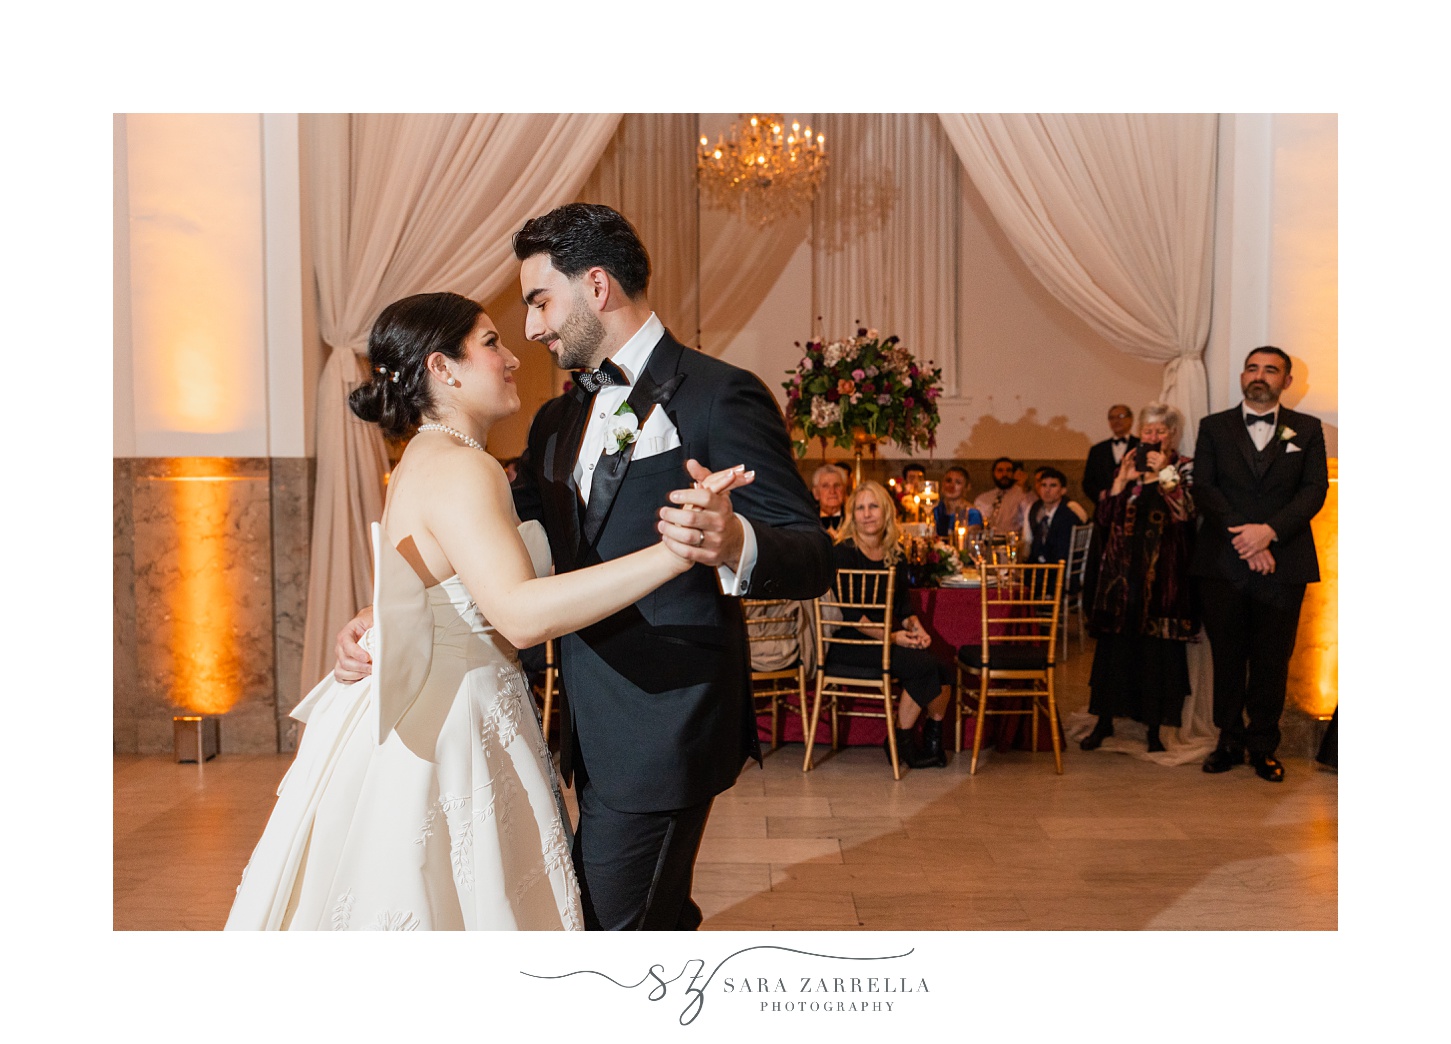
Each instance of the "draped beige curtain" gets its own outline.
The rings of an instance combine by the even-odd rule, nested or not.
[[[700,325],[697,288],[698,220],[694,144],[697,117],[692,113],[640,113],[623,115],[615,135],[577,196],[580,201],[607,204],[624,215],[635,227],[650,254],[652,273],[648,294],[651,305],[667,328],[683,343],[693,345]]]
[[[573,199],[613,135],[620,114],[323,114],[302,117],[303,153],[309,184],[321,335],[331,350],[319,381],[316,488],[302,676],[304,690],[332,669],[334,635],[371,596],[369,524],[381,516],[386,453],[379,430],[354,418],[346,404],[347,395],[366,375],[366,336],[385,304],[413,293],[451,290],[480,301],[491,299],[517,277],[510,237],[526,219]]]
[[[1198,421],[1208,410],[1207,382],[1202,356],[1208,335],[1212,282],[1213,217],[1218,120],[1215,114],[938,114],[964,167],[1023,260],[1049,291],[1121,351],[1165,363],[1161,399],[1179,408],[1186,420],[1184,451],[1191,453]]]
[[[823,318],[820,333],[829,338],[854,334],[858,323],[887,335],[895,333],[920,361],[932,360],[942,368],[945,394],[958,395],[957,296],[957,206],[959,161],[939,119],[931,114],[821,114],[817,124],[826,137],[830,167],[814,204],[813,293],[816,314]]]

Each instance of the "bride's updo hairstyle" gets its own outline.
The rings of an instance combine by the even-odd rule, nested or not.
[[[415,427],[434,405],[426,361],[435,351],[455,360],[464,357],[463,343],[483,310],[478,303],[450,291],[409,296],[387,306],[378,317],[369,336],[370,379],[351,392],[348,402],[355,416],[378,425],[387,436],[400,439]]]

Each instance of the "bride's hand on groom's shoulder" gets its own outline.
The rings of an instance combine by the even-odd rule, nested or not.
[[[372,673],[371,655],[358,644],[363,634],[373,624],[373,611],[371,606],[363,609],[338,632],[336,644],[336,661],[333,675],[338,682],[346,684],[358,681]]]
[[[732,509],[730,491],[753,483],[755,471],[746,471],[743,464],[713,473],[693,459],[686,462],[687,471],[695,481],[693,488],[673,491],[669,496],[671,503],[680,506],[660,508],[658,528],[665,545],[675,554],[688,562],[714,567],[724,565],[733,568],[739,563],[743,542],[742,526]]]

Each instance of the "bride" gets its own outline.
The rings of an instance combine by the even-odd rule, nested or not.
[[[388,648],[373,676],[349,685],[325,678],[291,714],[308,724],[293,764],[279,786],[277,803],[242,878],[226,929],[581,929],[583,925],[562,800],[517,651],[601,620],[692,567],[661,544],[595,566],[553,577],[543,527],[518,521],[504,469],[483,448],[491,425],[521,408],[513,374],[519,365],[478,303],[453,293],[430,293],[404,298],[383,310],[369,337],[371,380],[351,393],[352,411],[396,438],[419,426],[390,479],[381,527],[375,527],[375,564],[380,584],[391,568],[416,589],[419,624],[391,629],[381,611],[370,638]],[[719,493],[744,485],[751,479],[734,468],[704,481]],[[414,687],[382,669],[400,648],[412,661],[397,677],[421,679]]]

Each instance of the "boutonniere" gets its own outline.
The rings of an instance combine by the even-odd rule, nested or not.
[[[1159,471],[1157,475],[1157,479],[1162,491],[1169,491],[1175,488],[1181,482],[1181,477],[1176,467],[1171,464]]]
[[[627,402],[622,404],[609,424],[606,434],[604,450],[606,454],[613,455],[639,439],[639,422],[632,407]]]
[[[1296,436],[1296,432],[1287,426],[1281,425],[1278,430],[1278,436],[1281,441],[1287,442]]]

